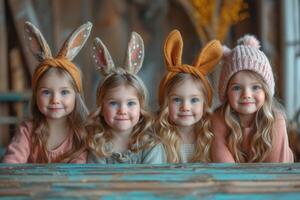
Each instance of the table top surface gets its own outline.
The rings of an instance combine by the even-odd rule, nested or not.
[[[261,200],[266,199],[271,200],[300,199],[300,164],[296,163],[292,164],[259,163],[253,164],[212,164],[190,163],[188,164],[144,165],[130,165],[126,164],[112,165],[86,164],[49,164],[45,165],[39,164],[0,164],[0,199],[188,199],[245,200]]]

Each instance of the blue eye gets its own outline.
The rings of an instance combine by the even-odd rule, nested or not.
[[[62,89],[61,94],[64,96],[70,93],[70,91],[68,90],[63,90]]]
[[[256,91],[261,89],[263,88],[259,85],[253,85],[252,88],[252,90]]]
[[[173,99],[172,97],[172,101],[176,103],[179,103],[183,101],[178,97],[174,97]]]
[[[50,91],[48,90],[43,90],[42,89],[41,94],[46,96],[50,95]]]
[[[241,90],[241,87],[237,85],[233,86],[232,89],[233,91],[237,91]]]
[[[109,104],[110,106],[115,107],[119,104],[115,101],[110,101]]]
[[[127,104],[129,107],[134,106],[137,104],[135,101],[129,101]]]
[[[194,97],[190,100],[192,104],[193,103],[197,103],[200,102],[200,99],[196,97]]]

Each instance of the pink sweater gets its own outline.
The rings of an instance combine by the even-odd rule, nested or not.
[[[273,131],[273,147],[271,151],[270,156],[269,154],[264,162],[294,162],[293,154],[289,146],[285,119],[282,115],[278,115],[274,124]],[[228,133],[228,128],[225,123],[224,118],[218,113],[214,113],[212,119],[212,130],[215,136],[215,137],[212,143],[212,158],[213,162],[235,162],[234,158],[227,146],[226,138]],[[243,130],[243,147],[242,147],[245,152],[250,152],[250,147],[249,136],[250,130],[248,127]]]
[[[32,123],[30,122],[22,122],[18,128],[18,130],[14,136],[11,143],[9,145],[3,159],[3,163],[36,163],[37,159],[37,155],[33,156],[33,160],[29,160],[29,155],[33,152],[30,152],[31,148],[30,146],[31,142],[30,143],[32,131]],[[68,134],[68,137],[64,140],[60,146],[53,150],[48,150],[48,153],[50,160],[55,160],[56,158],[72,148],[72,140],[73,142],[72,134]],[[87,153],[88,152],[83,152],[80,156],[69,162],[72,163],[86,163]]]

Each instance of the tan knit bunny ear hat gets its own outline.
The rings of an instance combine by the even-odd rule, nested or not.
[[[42,75],[50,68],[54,67],[61,68],[67,71],[71,76],[76,84],[77,90],[82,93],[82,88],[81,73],[78,67],[72,62],[73,58],[77,55],[87,40],[90,34],[92,27],[92,23],[88,22],[82,25],[73,31],[66,40],[56,57],[52,57],[51,51],[47,43],[42,34],[36,26],[27,21],[24,26],[25,32],[25,37],[27,41],[29,48],[34,56],[40,63],[36,68],[33,75],[32,80],[32,87],[35,88],[37,82]]]
[[[224,49],[223,64],[220,76],[219,83],[219,98],[221,102],[224,102],[226,98],[226,92],[229,81],[234,74],[240,71],[245,70],[249,70],[255,72],[260,75],[268,86],[272,96],[274,95],[274,90],[275,84],[271,66],[268,59],[264,53],[260,49],[260,44],[258,40],[254,36],[250,35],[245,35],[238,40],[238,45],[231,50],[225,46]]]
[[[182,64],[182,55],[183,43],[181,35],[178,30],[173,30],[166,39],[164,46],[164,52],[165,62],[166,68],[168,72],[164,77],[160,83],[159,90],[159,101],[160,107],[163,103],[163,100],[165,92],[165,87],[167,82],[178,73],[188,73],[197,76],[202,82],[207,92],[208,105],[210,106],[212,101],[212,91],[211,86],[206,76],[211,72],[212,72],[214,68],[221,58],[223,53],[222,44],[217,40],[213,40],[208,43],[202,50],[197,57],[193,65]]]

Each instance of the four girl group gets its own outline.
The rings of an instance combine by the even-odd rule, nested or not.
[[[93,56],[97,69],[104,77],[97,90],[96,98],[97,108],[89,114],[84,103],[80,69],[72,61],[88,39],[92,26],[90,22],[82,25],[69,36],[56,57],[52,57],[51,51],[41,32],[29,22],[25,23],[25,34],[30,50],[39,62],[32,78],[32,100],[31,109],[32,119],[21,123],[10,144],[3,159],[3,163],[90,163],[113,164],[117,163],[140,164],[159,164],[163,163],[212,162],[293,162],[293,154],[289,146],[284,111],[274,97],[275,84],[271,66],[266,56],[260,49],[259,41],[253,36],[247,35],[238,40],[236,48],[230,49],[221,45],[219,41],[214,40],[205,45],[191,65],[182,63],[183,40],[179,31],[174,29],[166,38],[163,50],[167,73],[159,84],[159,112],[154,114],[149,112],[147,105],[148,97],[147,90],[143,82],[137,75],[142,65],[144,57],[144,47],[142,38],[134,31],[131,36],[124,65],[119,67],[115,66],[108,50],[99,38],[94,39]],[[213,95],[212,89],[207,77],[220,61],[222,67],[219,81],[218,94],[221,105],[212,112],[211,107]]]

